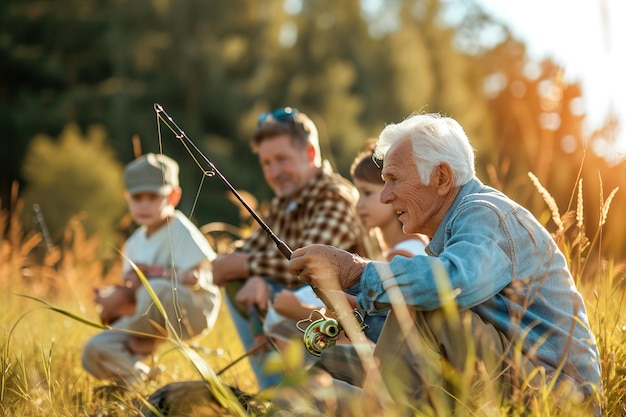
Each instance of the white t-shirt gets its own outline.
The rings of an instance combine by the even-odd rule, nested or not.
[[[165,225],[148,237],[144,227],[139,228],[129,237],[124,246],[124,253],[123,274],[132,269],[129,259],[137,264],[160,265],[167,271],[173,268],[177,271],[183,271],[189,269],[206,260],[212,261],[217,256],[205,237],[191,221],[181,212],[177,210]],[[214,292],[216,287],[212,282],[212,275],[202,273],[200,277],[199,286],[207,291]]]
[[[400,242],[391,249],[394,250],[400,250],[408,252],[412,254],[413,256],[418,255],[426,255],[425,249],[426,245],[422,240],[418,239],[408,239]]]

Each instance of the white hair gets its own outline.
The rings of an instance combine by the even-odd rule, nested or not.
[[[414,161],[421,181],[425,184],[429,183],[432,170],[441,163],[447,163],[455,174],[455,186],[462,186],[475,176],[474,158],[474,151],[464,130],[456,120],[436,113],[430,114],[414,114],[399,123],[387,125],[380,134],[374,153],[375,158],[384,160],[385,155],[392,145],[404,139],[410,139],[412,147]]]

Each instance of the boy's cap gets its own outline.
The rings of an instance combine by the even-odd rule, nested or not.
[[[173,189],[179,186],[178,174],[179,170],[178,164],[172,159],[162,154],[158,154],[148,153],[137,158],[126,166],[123,179],[127,191],[132,195],[141,192],[152,192],[164,195],[169,195]]]

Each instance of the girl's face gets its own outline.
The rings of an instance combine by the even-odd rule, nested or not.
[[[131,195],[127,195],[128,207],[133,220],[140,226],[145,226],[149,235],[165,224],[172,211],[172,207],[168,202],[168,197],[157,193],[149,192],[141,192]]]
[[[354,178],[354,183],[359,192],[359,198],[357,204],[357,213],[362,223],[368,230],[376,227],[383,228],[391,222],[398,222],[396,214],[391,205],[381,203],[380,198],[380,193],[384,185],[381,183],[374,183]]]

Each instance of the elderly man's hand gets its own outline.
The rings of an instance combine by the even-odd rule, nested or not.
[[[325,290],[331,290],[346,289],[358,282],[361,274],[365,266],[369,261],[346,251],[326,245],[315,244],[295,250],[291,257],[289,265],[292,273],[298,275],[301,281],[312,284],[315,287]]]

